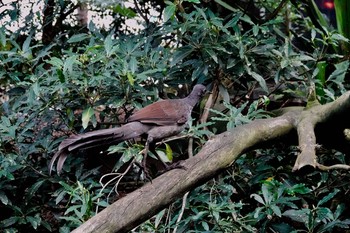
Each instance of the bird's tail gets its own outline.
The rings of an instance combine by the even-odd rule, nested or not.
[[[49,173],[51,174],[55,161],[58,159],[57,166],[57,172],[59,175],[62,170],[63,165],[69,153],[76,151],[80,149],[86,149],[114,143],[118,143],[122,141],[130,139],[139,137],[144,134],[149,130],[151,126],[146,125],[139,122],[132,122],[118,128],[104,129],[94,131],[90,132],[84,134],[74,135],[62,141],[57,151],[52,158],[49,164]]]

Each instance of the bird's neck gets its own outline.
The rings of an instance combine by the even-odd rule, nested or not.
[[[198,97],[189,95],[189,96],[186,97],[186,103],[187,103],[192,107],[194,107],[197,103],[199,99]]]

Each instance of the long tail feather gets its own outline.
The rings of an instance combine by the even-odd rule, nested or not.
[[[147,133],[153,126],[140,123],[141,122],[131,122],[119,128],[115,128],[98,130],[78,135],[74,135],[62,141],[57,151],[52,158],[49,164],[49,173],[51,174],[55,161],[58,159],[57,166],[57,173],[60,174],[62,170],[65,161],[68,155],[68,153],[76,151],[80,149],[86,149],[114,143],[118,143],[122,141],[127,140],[138,137],[142,135]]]

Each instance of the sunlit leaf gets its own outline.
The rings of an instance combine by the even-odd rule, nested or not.
[[[173,153],[172,149],[169,144],[165,143],[166,149],[166,156],[170,162],[171,161],[173,160]]]
[[[174,16],[176,9],[176,5],[172,3],[168,4],[165,8],[163,13],[164,21],[165,22],[169,20],[170,18]]]
[[[94,113],[94,111],[92,107],[88,107],[90,108],[85,109],[82,114],[82,125],[84,129],[86,129],[90,120],[91,117]]]
[[[129,72],[128,71],[127,76],[128,80],[131,86],[133,86],[135,82],[134,76]]]
[[[138,15],[131,9],[127,7],[123,6],[119,4],[116,5],[116,6],[112,8],[114,13],[117,13],[128,18],[133,18]]]

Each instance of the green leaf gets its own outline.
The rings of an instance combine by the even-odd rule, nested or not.
[[[350,62],[348,61],[350,60],[346,60],[337,64],[335,64],[335,68],[336,68],[334,72],[328,77],[327,81],[334,80],[339,80],[341,83],[343,79],[344,80],[345,75],[349,67]]]
[[[209,232],[209,228],[210,230],[208,223],[203,221],[201,224],[202,224],[204,230],[208,232]]]
[[[329,201],[331,199],[340,191],[339,189],[335,189],[335,190],[324,197],[319,201],[317,205],[318,207]]]
[[[77,55],[73,55],[69,57],[65,60],[63,67],[63,72],[69,72],[67,73],[72,74],[73,72],[73,66],[74,64],[78,64],[82,65],[81,64],[77,59],[78,57]]]
[[[129,161],[133,158],[134,158],[134,154],[133,153],[132,154],[130,150],[126,150],[123,154],[122,158],[121,159],[122,162],[125,163]]]
[[[225,2],[220,0],[214,0],[214,1],[223,7],[233,12],[236,12],[236,9],[235,9]]]
[[[74,188],[72,187],[68,184],[62,181],[60,181],[59,184],[64,187],[64,189],[70,192],[74,192]]]
[[[113,46],[112,34],[109,35],[105,38],[104,43],[105,51],[108,58],[114,51]]]
[[[21,217],[13,216],[15,217],[11,217],[6,219],[2,221],[1,222],[1,226],[4,227],[8,227],[16,223],[21,220]]]
[[[90,119],[94,113],[94,111],[92,107],[88,107],[90,108],[85,109],[82,114],[82,125],[84,129],[86,129],[90,120]]]
[[[303,61],[315,61],[315,58],[311,57],[311,56],[300,54],[302,55],[298,55],[298,60]]]
[[[215,218],[216,222],[219,222],[220,218],[220,213],[214,209],[212,213],[213,217]]]
[[[350,2],[347,0],[336,0],[334,1],[336,16],[337,26],[338,30],[342,36],[343,35],[346,38],[350,39],[350,31],[349,27],[350,17]],[[346,47],[347,51],[349,48],[349,44],[347,44]]]
[[[251,194],[250,198],[251,197],[252,197],[258,202],[264,205],[265,205],[265,203],[263,199],[260,195],[256,194]]]
[[[117,13],[128,18],[133,18],[137,15],[132,9],[125,7],[124,7],[121,5],[115,5],[117,6],[113,7],[113,12],[116,13]]]
[[[0,40],[1,46],[5,47],[6,45],[6,37],[5,33],[1,30],[0,31]]]
[[[35,82],[32,87],[33,89],[34,94],[37,96],[41,95],[40,94],[40,90],[39,92],[40,87],[38,82]]]
[[[317,219],[319,219],[321,221],[327,218],[330,218],[327,216],[332,216],[332,212],[329,208],[323,207],[319,207],[316,209],[316,213]]]
[[[288,217],[294,221],[305,223],[307,223],[309,218],[310,213],[311,215],[311,210],[309,209],[304,209],[296,210],[293,209],[285,211],[282,215]]]
[[[301,184],[297,184],[288,189],[287,190],[288,194],[293,195],[297,194],[295,193],[302,194],[306,194],[311,192],[312,190],[309,188],[304,185],[306,184],[299,183]]]
[[[114,145],[110,146],[107,150],[109,153],[107,154],[112,154],[118,152],[124,151],[125,149],[126,148],[122,145],[126,144],[123,142],[119,143],[118,145]]]
[[[134,74],[136,72],[137,68],[137,63],[138,63],[135,57],[131,57],[129,64],[129,67],[132,74]]]
[[[251,71],[250,74],[256,81],[258,81],[259,84],[266,93],[268,93],[268,88],[264,79],[261,75],[253,71]]]
[[[195,216],[192,216],[192,220],[195,221],[201,220],[203,217],[204,216],[208,214],[208,212],[206,211],[202,211],[198,212]]]
[[[232,27],[236,26],[238,21],[239,21],[239,19],[241,16],[241,14],[239,13],[237,14],[226,24],[225,23],[225,28]]]
[[[90,37],[89,36],[89,35],[85,33],[82,33],[74,35],[66,42],[70,43],[74,43],[82,41]]]
[[[2,191],[0,191],[0,201],[5,205],[7,205],[9,202],[8,198],[4,192]]]
[[[313,72],[313,77],[317,77],[315,78],[320,82],[318,83],[322,86],[324,86],[326,78],[326,72],[327,62],[325,61],[321,61],[316,64],[317,67],[314,72],[318,71],[317,72],[315,75]]]
[[[163,210],[156,215],[155,222],[155,226],[158,227],[161,222],[162,219],[165,215],[165,209]]]
[[[30,49],[31,36],[28,36],[24,42],[22,46],[22,52],[25,53],[29,51]]]
[[[60,69],[62,69],[64,64],[62,60],[56,57],[52,57],[51,59],[47,61],[48,63]]]
[[[173,152],[170,146],[168,145],[170,144],[165,143],[166,149],[166,155],[169,161],[172,161],[173,159]]]
[[[270,207],[276,216],[277,215],[279,217],[283,216],[282,215],[281,211],[279,207],[275,205],[271,205]]]
[[[184,0],[184,1],[193,3],[198,4],[200,3],[200,0]]]
[[[181,61],[189,55],[194,51],[194,48],[190,46],[185,46],[181,48],[175,52],[173,56],[171,61],[170,66],[174,66],[175,65],[179,62]]]
[[[33,196],[35,193],[41,186],[45,181],[46,180],[40,180],[38,181],[31,186],[28,190],[28,194],[27,199],[30,200]]]
[[[55,200],[55,203],[56,205],[62,201],[67,193],[67,191],[62,189],[61,189],[58,194]]]
[[[334,211],[334,215],[335,219],[338,219],[341,215],[345,209],[345,208],[344,204],[338,204],[335,213]]]
[[[315,41],[314,40],[316,37],[316,31],[317,30],[313,29],[311,31],[311,41]]]
[[[259,214],[263,211],[261,210],[264,210],[264,207],[259,207],[255,209],[254,218],[257,218],[255,219],[259,218]],[[267,216],[265,215],[267,214],[263,213],[264,216]]]
[[[256,36],[258,35],[259,31],[259,26],[258,25],[254,25],[253,28],[253,35]]]
[[[38,229],[36,228],[40,225],[41,221],[41,219],[37,214],[35,217],[29,216],[26,217],[26,220],[31,224],[34,229]]]
[[[332,34],[330,38],[333,40],[336,40],[345,42],[349,42],[349,39],[340,34],[336,33]]]
[[[207,52],[216,63],[218,63],[218,59],[216,54],[213,50],[209,49],[204,50]]]
[[[134,86],[135,79],[134,79],[133,75],[129,72],[128,71],[127,76],[128,80],[131,86]]]
[[[166,7],[165,8],[163,14],[164,18],[164,22],[167,22],[170,18],[174,16],[176,9],[176,5],[172,3],[171,3]]]
[[[267,185],[263,184],[261,190],[262,190],[263,198],[264,196],[264,201],[266,204],[270,204],[271,202],[271,195],[267,187]]]

